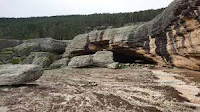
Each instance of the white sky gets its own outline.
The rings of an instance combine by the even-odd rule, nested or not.
[[[155,9],[165,7],[169,5],[173,0],[0,0],[0,17],[22,17],[49,16],[62,15],[79,14],[83,14],[104,13],[108,13],[127,12],[131,12],[149,9]]]

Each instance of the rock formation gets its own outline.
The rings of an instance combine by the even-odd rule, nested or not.
[[[109,51],[100,51],[96,52],[93,56],[93,62],[95,66],[103,67],[107,67],[107,65],[113,63],[114,62],[113,59],[113,53]]]
[[[58,60],[56,59],[62,56],[58,56],[64,53],[65,49],[69,43],[70,41],[67,40],[63,41],[57,40],[50,38],[39,38],[39,39],[21,40],[23,41],[13,40],[0,40],[0,44],[3,42],[8,42],[8,44],[6,47],[4,44],[0,45],[0,64],[6,64],[10,63],[15,64],[33,64],[40,65],[43,67],[48,67],[53,61]]]
[[[43,70],[40,66],[34,65],[0,65],[0,85],[16,85],[29,83],[34,81],[38,79],[42,76],[43,72]]]
[[[57,40],[50,38],[40,38],[36,39],[24,40],[23,43],[33,43],[38,45],[40,50],[46,52],[51,52],[62,53],[64,52],[66,47],[67,47],[68,41],[64,42],[59,40]]]
[[[49,67],[50,64],[54,61],[56,56],[53,56],[55,55],[48,52],[33,52],[27,57],[25,57],[27,58],[20,63],[23,64],[33,64],[42,66],[44,68]]]
[[[113,59],[113,53],[110,51],[97,51],[94,55],[90,55],[76,56],[72,58],[68,65],[68,66],[76,68],[89,67],[93,66],[100,67],[106,67],[110,64],[114,62]]]
[[[52,69],[54,69],[62,67],[67,66],[70,60],[69,58],[64,58],[60,59],[51,64],[50,67]]]
[[[66,49],[63,57],[72,57],[76,56],[83,55],[93,54],[98,51],[102,51],[104,49],[111,51],[115,54],[120,55],[131,57],[124,60],[128,60],[135,59],[133,60],[142,59],[146,61],[146,62],[157,63],[161,65],[167,65],[190,69],[195,70],[200,70],[200,36],[199,38],[200,30],[200,16],[199,18],[200,10],[200,0],[174,0],[163,12],[151,21],[140,25],[131,26],[97,31],[93,31],[89,33],[76,36]]]
[[[76,56],[72,58],[68,65],[69,66],[75,68],[79,68],[88,67],[92,65],[93,65],[93,63],[92,56],[90,55],[84,55],[82,56]]]

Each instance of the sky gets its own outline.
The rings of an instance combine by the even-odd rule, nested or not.
[[[47,16],[66,15],[79,14],[83,14],[104,13],[110,13],[129,12],[133,12],[143,10],[152,9],[156,9],[166,7],[174,0],[0,0],[0,17],[30,17]]]

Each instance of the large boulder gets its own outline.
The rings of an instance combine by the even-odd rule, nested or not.
[[[76,36],[71,43],[66,49],[64,57],[68,57],[88,54],[103,50],[104,49],[112,51],[116,53],[121,53],[125,55],[131,56],[134,58],[140,58],[138,59],[144,58],[154,63],[157,63],[161,65],[167,65],[190,69],[195,70],[200,70],[200,43],[199,39],[200,25],[200,16],[199,18],[200,10],[200,4],[199,0],[174,0],[163,12],[152,20],[152,21],[141,24],[136,25],[132,25],[124,27],[89,32],[89,33]]]
[[[35,81],[41,77],[43,73],[43,69],[39,66],[35,65],[0,65],[0,85],[16,85],[29,83]]]
[[[50,66],[48,65],[52,63],[51,61],[55,61],[49,58],[49,56],[44,56],[46,54],[50,54],[49,53],[58,55],[58,56],[64,52],[66,47],[72,41],[70,40],[57,40],[50,38],[41,38],[37,39],[33,39],[20,41],[18,46],[17,44],[13,45],[15,47],[11,47],[11,44],[9,48],[0,49],[0,64],[4,64],[11,63],[15,64],[19,62],[19,63],[22,62],[22,64],[33,64],[40,65],[44,67]],[[42,56],[32,56],[36,54],[30,54],[33,52],[50,52],[48,53],[37,53],[37,55],[39,54],[44,55]],[[35,57],[34,61],[33,62],[33,57]],[[20,42],[24,42],[22,43],[20,45]]]
[[[56,61],[52,64],[50,66],[51,69],[59,68],[62,67],[67,66],[70,60],[69,58],[63,58],[61,59]]]
[[[69,66],[75,68],[79,68],[92,66],[93,64],[92,56],[90,55],[84,55],[82,56],[77,56],[72,58],[68,65]]]
[[[88,34],[84,34],[76,36],[76,38],[74,38],[74,40],[66,47],[65,52],[63,57],[70,57],[75,56],[72,54],[76,53],[76,55],[82,54],[88,51],[85,50],[87,49],[88,39],[84,37],[88,36],[86,35]]]
[[[53,54],[52,54],[48,52],[33,52],[24,60],[23,61],[21,64],[32,64],[39,65],[44,68],[49,67],[50,63],[51,64],[53,60]]]
[[[93,59],[94,65],[101,67],[107,67],[107,65],[113,63],[114,61],[113,60],[114,56],[113,58],[113,52],[109,51],[100,51],[96,52],[93,56]]]
[[[66,50],[65,49],[70,42],[69,40],[69,42],[65,42],[58,40],[57,40],[50,38],[40,38],[36,39],[24,40],[23,43],[29,43],[38,44],[40,48],[40,51],[49,52],[62,53]]]
[[[23,43],[15,47],[14,48],[15,56],[20,56],[20,57],[29,55],[32,52],[51,52],[61,54],[65,51],[65,49],[69,43],[71,41],[65,42],[63,42],[59,40],[57,40],[50,38],[40,38],[36,39],[24,40]]]
[[[15,47],[14,48],[14,55],[17,56],[21,57],[25,57],[31,53],[32,52],[36,52],[40,51],[40,47],[39,44],[35,43],[23,43]]]
[[[22,41],[21,40],[9,39],[0,39],[0,50],[3,49],[7,48],[14,47],[22,43]]]

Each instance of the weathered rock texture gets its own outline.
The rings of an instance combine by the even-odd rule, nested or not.
[[[20,64],[33,64],[42,66],[44,68],[49,67],[49,66],[53,61],[55,56],[52,54],[48,52],[32,52],[28,57],[27,56],[25,60],[22,60],[24,61]]]
[[[113,63],[114,62],[113,59],[113,53],[109,51],[100,51],[96,52],[93,56],[93,61],[95,66],[106,67],[108,66],[106,65]]]
[[[198,88],[200,84],[200,72],[190,72],[187,77],[183,75],[184,71],[182,69],[180,75],[176,74],[174,79],[173,73],[169,73],[154,71],[153,74],[150,70],[144,69],[133,69],[129,68],[125,69],[116,69],[116,70],[100,68],[75,69],[69,68],[60,68],[62,69],[50,70],[46,70],[41,78],[34,84],[22,86],[18,86],[13,88],[8,87],[4,87],[0,88],[0,111],[3,112],[68,112],[200,112],[200,98],[198,94],[200,90]],[[194,79],[199,82],[190,81]],[[196,73],[196,75],[192,74]]]
[[[35,57],[31,54],[35,54],[32,52],[40,52],[40,54],[53,54],[58,56],[64,53],[65,49],[70,42],[70,40],[61,41],[50,38],[41,38],[37,39],[33,39],[20,41],[16,40],[0,40],[0,44],[3,42],[7,43],[9,44],[5,46],[4,44],[0,45],[0,60],[0,64],[6,64],[10,63],[14,64],[18,64],[22,62],[22,64],[36,64],[45,67],[49,66],[52,62],[56,60],[52,60],[49,58],[53,58],[55,57],[51,55],[51,57],[49,56],[43,56],[43,58],[41,58],[35,61],[34,61],[29,58],[33,57],[31,58]],[[4,49],[1,49],[2,48]],[[43,52],[45,53],[42,53]],[[28,61],[30,62],[27,62]]]
[[[114,56],[113,58],[113,53],[110,51],[97,51],[94,55],[90,55],[76,56],[72,58],[68,65],[68,66],[76,68],[89,67],[95,66],[98,67],[106,67],[110,64],[114,62],[113,60]]]
[[[110,29],[98,31],[93,31],[89,33],[80,35],[74,38],[74,39],[66,49],[64,57],[71,57],[79,55],[91,54],[104,49],[112,51],[115,53],[120,53],[131,56],[134,58],[142,58],[163,65],[169,65],[196,70],[200,70],[200,36],[199,38],[200,30],[200,22],[199,24],[200,18],[199,16],[200,12],[200,0],[175,0],[159,15],[151,21],[143,24],[142,25],[128,26],[120,28]]]
[[[40,66],[32,65],[0,65],[0,85],[16,85],[29,83],[34,81],[38,79],[42,76],[43,72],[43,70]]]
[[[93,63],[92,56],[90,55],[86,55],[82,56],[77,56],[72,58],[68,65],[69,66],[74,68],[78,68],[87,67],[93,65]]]
[[[40,39],[35,39],[25,40],[22,42],[27,43],[31,43],[38,44],[38,45],[40,49],[40,51],[51,52],[63,53],[64,52],[66,47],[68,46],[66,45],[70,42],[66,41],[68,42],[62,42],[64,41],[57,40],[50,38],[38,38]]]
[[[67,66],[70,60],[69,58],[63,58],[61,59],[56,61],[50,65],[50,68],[53,69],[62,67]]]
[[[117,62],[113,63],[109,64],[108,63],[107,68],[114,69],[118,69],[119,67],[119,63]]]

